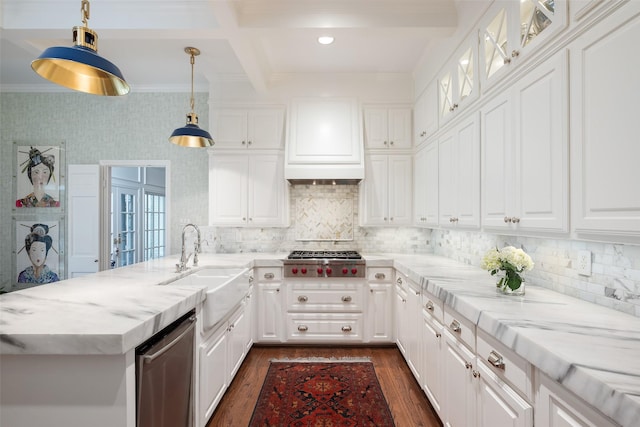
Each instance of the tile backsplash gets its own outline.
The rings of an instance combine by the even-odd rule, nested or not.
[[[358,185],[323,186],[297,185],[292,187],[290,196],[291,224],[288,228],[239,228],[201,227],[205,241],[202,248],[206,252],[232,253],[237,252],[285,252],[301,249],[321,249],[330,250],[353,249],[366,253],[432,253],[450,258],[469,265],[479,266],[484,253],[490,248],[510,245],[523,248],[533,259],[535,267],[527,276],[528,283],[533,284],[640,317],[640,246],[591,242],[566,239],[554,239],[498,235],[489,233],[439,229],[434,230],[410,227],[358,227]],[[346,203],[353,208],[352,218],[353,240],[325,240],[325,231],[334,227],[349,226],[348,211],[332,208]],[[581,250],[590,250],[592,257],[592,276],[579,275],[576,267],[578,255]],[[300,227],[310,235],[315,234],[320,240],[299,241]],[[311,218],[310,223],[302,224]]]

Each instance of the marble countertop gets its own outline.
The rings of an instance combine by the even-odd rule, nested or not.
[[[364,254],[369,266],[392,266],[525,359],[550,377],[623,426],[637,425],[640,414],[640,319],[635,317],[542,288],[529,285],[523,298],[496,294],[494,279],[484,270],[434,255]],[[192,272],[175,273],[176,255],[164,258],[0,296],[0,354],[122,354],[132,349],[205,299],[204,289],[196,286],[164,285]],[[259,254],[202,254],[199,268],[222,267],[278,266],[287,253]]]

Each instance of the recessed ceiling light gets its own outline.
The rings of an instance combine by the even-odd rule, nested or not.
[[[334,37],[328,36],[320,36],[319,38],[318,36],[318,41],[320,44],[327,45],[333,43],[334,39]]]

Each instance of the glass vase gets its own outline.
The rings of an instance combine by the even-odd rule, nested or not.
[[[509,277],[505,271],[501,271],[496,274],[497,281],[496,283],[497,291],[502,294],[506,295],[517,296],[523,296],[525,293],[525,278],[523,273],[510,273],[514,274],[520,278],[520,286],[514,289],[508,285]]]

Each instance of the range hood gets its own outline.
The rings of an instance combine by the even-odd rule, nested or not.
[[[288,113],[288,123],[285,148],[285,178],[293,184],[355,184],[364,178],[364,148],[360,105],[355,98],[294,98],[291,103]]]

